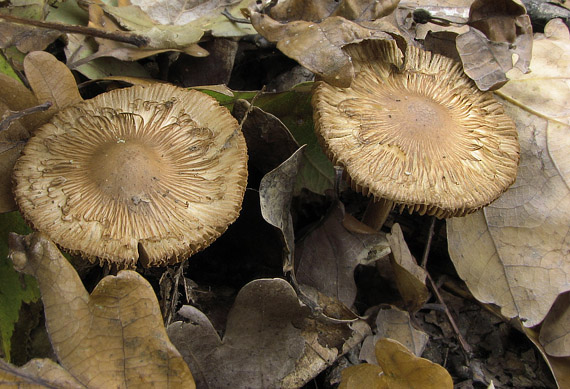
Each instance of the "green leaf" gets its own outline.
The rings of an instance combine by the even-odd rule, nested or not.
[[[311,91],[312,83],[303,83],[286,92],[262,95],[255,101],[255,105],[276,116],[284,123],[300,145],[306,144],[304,163],[297,177],[296,192],[302,188],[306,188],[315,193],[324,194],[326,190],[333,187],[334,177],[333,165],[321,149],[314,131],[312,118]]]
[[[11,343],[11,338],[15,324],[18,320],[20,307],[22,303],[28,303],[38,301],[40,297],[40,293],[36,282],[33,277],[17,273],[14,269],[11,262],[8,258],[8,236],[9,232],[16,232],[20,234],[27,234],[31,231],[17,211],[8,213],[0,214],[0,338],[3,352],[7,360],[10,361]]]
[[[288,91],[277,93],[270,93],[262,94],[254,101],[254,105],[275,116],[283,122],[300,145],[306,145],[303,165],[297,176],[296,193],[302,188],[306,188],[311,191],[320,194],[324,194],[326,190],[333,187],[334,177],[333,165],[321,149],[314,131],[312,117],[311,94],[312,83],[302,83]],[[235,101],[239,99],[245,99],[251,101],[256,94],[255,92],[234,92],[234,96],[228,96],[224,94],[206,90],[202,91],[217,99],[219,103],[231,110]]]
[[[4,56],[5,55],[0,55],[0,73],[5,74],[19,81],[20,81],[19,77],[17,75],[14,71],[13,69]]]

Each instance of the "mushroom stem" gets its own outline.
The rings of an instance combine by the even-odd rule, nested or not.
[[[363,223],[378,231],[381,229],[394,205],[393,201],[386,199],[375,200],[371,198],[364,213],[362,220]]]

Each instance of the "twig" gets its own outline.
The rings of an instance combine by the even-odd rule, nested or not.
[[[430,226],[428,232],[428,236],[426,244],[422,258],[421,265],[422,268],[426,269],[429,252],[431,248],[432,239],[434,234],[435,222],[435,217],[431,215],[431,219]]]
[[[4,118],[0,123],[0,131],[3,131],[9,128],[10,124],[14,121],[19,119],[25,116],[38,112],[46,111],[48,109],[53,105],[49,100],[48,102],[16,112],[13,113]]]
[[[232,15],[226,7],[221,13],[224,16],[230,21],[234,23],[251,24],[251,21],[247,19],[243,18],[238,18]]]
[[[12,23],[34,26],[35,27],[54,30],[69,33],[74,33],[101,38],[117,41],[134,45],[138,47],[145,47],[150,43],[150,39],[144,36],[122,31],[111,32],[96,28],[58,23],[49,22],[37,20],[21,18],[10,15],[0,14],[0,18]]]
[[[448,307],[440,294],[437,286],[433,279],[426,269],[426,275],[432,290],[436,296],[439,303],[443,308],[448,320],[456,335],[458,339],[461,346],[468,356],[471,356],[473,353],[472,349],[463,337]],[[429,230],[428,237],[422,260],[422,266],[425,270],[426,267],[432,240],[434,233],[435,217],[432,217],[432,219]]]

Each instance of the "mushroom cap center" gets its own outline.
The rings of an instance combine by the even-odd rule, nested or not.
[[[100,191],[115,200],[131,201],[137,203],[145,200],[145,195],[160,179],[165,167],[159,154],[150,146],[138,140],[132,139],[106,143],[99,147],[93,155],[89,163],[91,178]]]
[[[440,104],[430,99],[424,97],[409,95],[394,103],[394,107],[389,107],[394,112],[391,116],[392,120],[397,123],[402,123],[402,131],[410,136],[425,136],[428,134],[432,141],[437,141],[437,138],[443,138],[444,133],[444,129],[447,125],[452,126],[453,122],[448,110]]]

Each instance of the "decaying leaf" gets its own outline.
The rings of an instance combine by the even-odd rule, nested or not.
[[[548,355],[539,340],[539,334],[535,331],[522,325],[523,324],[515,320],[515,325],[523,332],[524,332],[540,352],[551,371],[559,388],[565,388],[570,387],[570,357],[557,357]]]
[[[510,317],[519,316],[529,328],[541,322],[559,294],[570,290],[570,263],[567,259],[570,251],[570,170],[570,111],[567,103],[570,99],[570,42],[567,28],[560,22],[551,22],[545,38],[537,37],[533,43],[532,73],[524,74],[515,69],[509,73],[511,81],[496,93],[505,100],[505,111],[516,121],[521,147],[521,159],[517,181],[502,197],[485,209],[465,218],[455,218],[448,221],[449,252],[459,274],[466,282],[473,295],[481,301],[499,305],[503,315]]]
[[[49,101],[53,105],[47,111],[26,115],[10,123],[7,129],[0,132],[0,212],[8,212],[16,209],[11,190],[11,172],[15,162],[24,146],[26,141],[36,128],[45,123],[57,110],[69,105],[82,101],[77,88],[74,77],[67,67],[53,56],[46,52],[38,51],[27,54],[24,61],[24,70],[34,93],[30,92],[21,82],[0,73],[0,121],[10,114],[19,112]]]
[[[349,55],[342,50],[343,46],[352,43],[357,43],[367,39],[393,39],[379,28],[365,27],[339,16],[331,16],[319,23],[298,20],[283,24],[262,13],[251,11],[250,18],[252,24],[259,33],[271,42],[277,42],[277,48],[286,55],[294,59],[306,68],[320,76],[328,83],[342,87],[348,87],[354,76],[354,71]]]
[[[222,0],[193,2],[190,6],[187,1],[172,1],[168,0],[158,1],[148,1],[142,0],[124,1],[115,6],[109,1],[93,1],[81,0],[80,2],[89,8],[90,23],[94,26],[111,31],[126,30],[148,37],[150,41],[149,45],[141,49],[125,44],[103,40],[98,40],[100,46],[96,56],[111,56],[124,60],[135,60],[166,51],[181,51],[193,56],[207,56],[208,52],[197,45],[206,31],[213,36],[224,37],[238,37],[254,33],[253,28],[246,24],[239,24],[231,21],[221,13],[227,8],[229,13],[238,17],[241,8],[247,8],[251,0],[222,1]]]
[[[448,372],[442,367],[426,359],[417,357],[399,342],[386,338],[378,340],[375,348],[377,361],[380,366],[371,364],[364,364],[348,367],[342,371],[342,379],[339,389],[397,389],[401,388],[436,389],[453,388],[453,382]]]
[[[546,353],[551,356],[558,357],[570,357],[570,293],[564,293],[559,296],[553,305],[551,310],[544,320],[540,330],[539,341],[543,346]]]
[[[371,2],[367,0],[349,0],[337,1],[333,0],[315,1],[308,2],[304,0],[287,0],[283,1],[279,1],[275,6],[271,7],[269,14],[273,18],[280,21],[302,20],[306,21],[319,22],[330,16],[340,16],[350,20],[375,20],[391,13],[397,6],[400,0],[384,0]]]
[[[362,322],[354,323],[354,330],[345,324],[339,324],[331,328],[324,324],[320,326],[309,318],[307,309],[302,307],[292,286],[282,279],[257,279],[244,286],[239,293],[228,316],[225,334],[222,341],[211,323],[203,313],[191,306],[184,306],[179,312],[186,321],[172,323],[168,328],[168,334],[194,372],[198,387],[225,388],[247,387],[272,388],[280,387],[287,388],[299,387],[347,350],[346,344],[352,345],[362,339],[365,332],[361,329],[368,327]],[[318,333],[327,334],[335,344],[326,344]]]
[[[311,84],[300,84],[288,91],[279,93],[268,93],[261,96],[254,103],[265,111],[274,115],[283,122],[299,144],[305,146],[301,168],[297,175],[297,180],[295,184],[295,194],[304,188],[319,194],[323,194],[333,187],[334,171],[332,164],[320,146],[313,128],[311,98]]]
[[[33,359],[21,367],[14,366],[0,359],[0,386],[5,387],[32,388],[66,388],[70,389],[85,388],[85,386],[78,381],[66,370],[55,362],[49,359]]]
[[[373,331],[373,335],[367,337],[363,342],[359,358],[369,363],[378,364],[375,353],[375,344],[382,338],[389,338],[399,342],[411,351],[417,356],[421,356],[430,337],[424,332],[415,328],[410,319],[409,313],[394,307],[386,309],[380,309],[375,320],[376,327]]]
[[[429,297],[429,292],[426,285],[426,274],[425,269],[417,265],[416,261],[411,254],[405,240],[400,226],[397,223],[393,225],[391,232],[387,237],[391,250],[390,260],[396,277],[396,284],[407,308],[411,312],[415,312],[423,306]]]
[[[465,73],[476,82],[480,90],[495,90],[505,84],[508,80],[506,73],[515,67],[524,73],[528,72],[532,48],[532,28],[530,19],[525,8],[519,0],[476,0],[471,6],[468,23],[471,27],[469,31],[458,36],[456,40],[456,45],[463,64]]]
[[[286,281],[278,279],[262,279],[253,281],[242,288],[227,319],[226,331],[222,341],[206,316],[194,307],[184,306],[179,312],[187,322],[174,322],[168,328],[168,334],[194,372],[198,387],[228,388],[233,387],[280,387],[279,383],[294,369],[295,363],[303,354],[305,342],[297,325],[304,315],[293,288]]]
[[[11,258],[15,268],[21,272],[32,275],[37,279],[42,296],[46,319],[46,328],[50,336],[53,348],[62,366],[82,384],[88,387],[107,387],[162,386],[195,388],[191,373],[181,356],[168,339],[162,320],[158,302],[151,286],[142,276],[132,271],[122,271],[116,276],[105,277],[89,296],[79,276],[53,243],[39,232],[25,236],[13,234],[10,238]]]
[[[276,117],[264,111],[258,107],[252,107],[246,100],[240,99],[235,102],[232,114],[241,122],[247,113],[247,118],[242,125],[242,131],[246,140],[249,157],[248,166],[249,170],[255,169],[259,174],[264,175],[276,168],[284,161],[288,159],[299,147],[297,143],[285,125]],[[249,187],[257,187],[251,180],[247,183]]]
[[[0,18],[0,48],[6,48],[14,46],[23,53],[44,49],[61,35],[61,32],[27,25],[13,23]],[[49,9],[47,0],[23,1],[25,0],[11,0],[7,6],[3,4],[0,8],[0,15],[4,14],[13,16],[24,19],[39,20],[45,20]]]
[[[26,56],[24,62],[24,69],[29,82],[39,103],[49,101],[53,104],[49,111],[52,115],[57,111],[66,107],[84,101],[80,95],[74,78],[71,72],[63,63],[59,61],[52,55],[46,52],[40,51],[35,51]]]
[[[372,261],[388,254],[389,250],[385,235],[381,233],[369,234],[352,233],[343,226],[343,221],[345,217],[344,207],[341,202],[337,200],[332,206],[322,223],[298,244],[295,251],[296,277],[298,282],[312,287],[324,294],[337,299],[348,307],[353,305],[357,292],[354,276],[354,270],[360,263]]]
[[[284,272],[291,271],[291,261],[294,250],[294,238],[293,223],[290,211],[291,203],[296,176],[302,161],[304,146],[302,146],[289,158],[262,178],[259,190],[262,216],[267,222],[275,227],[281,232],[284,244]]]

